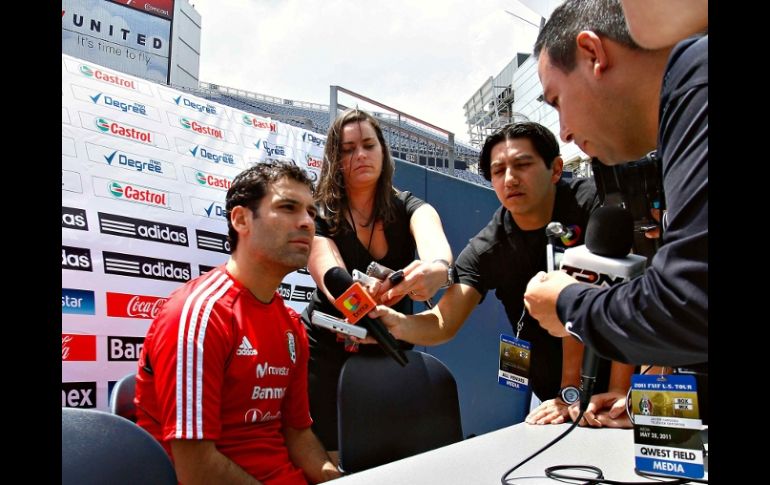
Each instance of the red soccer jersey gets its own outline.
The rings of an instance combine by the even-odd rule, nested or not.
[[[277,292],[269,304],[260,303],[252,293],[226,272],[223,265],[191,281],[172,293],[148,331],[139,362],[136,387],[138,423],[159,440],[170,454],[169,440],[213,440],[218,450],[260,481],[278,484],[306,483],[303,473],[290,462],[281,427],[306,428],[312,424],[308,408],[307,385],[308,346],[306,333],[297,313],[286,307]]]

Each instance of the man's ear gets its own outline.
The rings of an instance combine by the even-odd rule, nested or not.
[[[576,38],[577,49],[576,50],[576,58],[578,66],[587,64],[590,68],[593,76],[600,79],[604,72],[609,66],[609,62],[603,41],[594,31],[581,31]]]
[[[241,233],[248,230],[249,222],[252,217],[251,210],[245,207],[241,206],[234,206],[230,211],[230,221],[234,229],[239,233]]]
[[[554,185],[560,180],[563,170],[563,160],[561,156],[557,156],[552,163],[551,171],[552,171],[551,181]]]

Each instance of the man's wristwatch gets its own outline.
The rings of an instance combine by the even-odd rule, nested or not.
[[[580,391],[578,387],[574,386],[565,386],[559,390],[559,396],[562,401],[568,405],[574,404],[579,401],[580,397]]]
[[[437,262],[446,266],[447,272],[447,281],[439,289],[443,289],[448,287],[454,284],[454,269],[452,265],[447,261],[443,259],[436,259],[431,262],[435,263]]]

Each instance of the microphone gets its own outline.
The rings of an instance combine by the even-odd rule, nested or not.
[[[558,222],[553,222],[549,223],[546,227],[546,235],[550,237],[557,237],[559,238],[564,237],[568,239],[573,238],[573,232],[569,228]]]
[[[408,360],[403,350],[399,348],[396,340],[379,320],[367,317],[367,313],[375,308],[376,304],[363,287],[358,283],[341,267],[333,267],[324,274],[324,284],[329,291],[336,299],[334,303],[335,307],[343,313],[351,324],[361,321],[363,325],[375,339],[387,354],[397,361],[402,366],[406,366]]]
[[[553,239],[564,237],[567,239],[572,239],[574,232],[559,222],[553,221],[546,226],[545,232],[547,239],[546,251],[547,263],[547,271],[552,271],[556,270],[556,254],[553,243]]]
[[[590,217],[586,229],[585,244],[565,250],[561,263],[561,269],[578,281],[600,286],[610,286],[630,280],[642,274],[648,259],[641,255],[629,254],[633,241],[633,217],[629,211],[619,206],[605,206],[596,209]],[[582,412],[586,410],[593,392],[599,365],[599,356],[589,347],[585,345],[581,374],[581,387],[580,408]]]

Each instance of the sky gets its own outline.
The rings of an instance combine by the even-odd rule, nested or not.
[[[190,0],[202,17],[200,72],[201,81],[288,99],[329,105],[329,85],[339,85],[455,133],[456,140],[468,142],[463,106],[490,76],[496,76],[518,52],[531,52],[537,33],[536,26],[508,14],[507,10],[537,25],[540,16],[515,0],[294,0]]]

